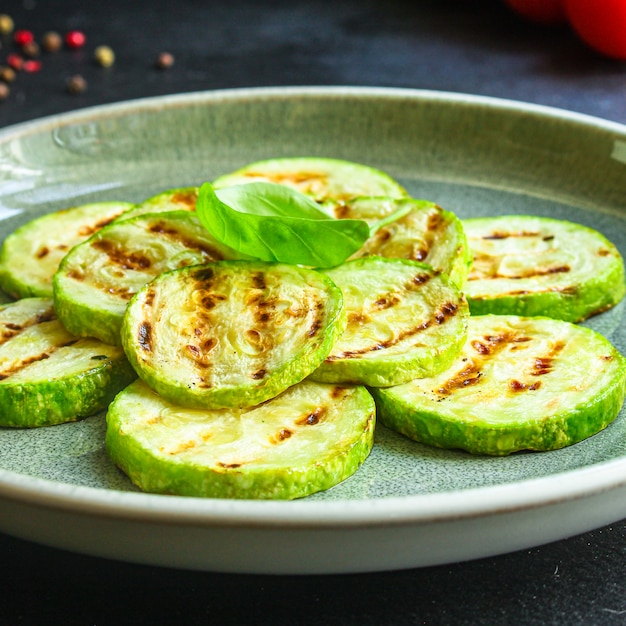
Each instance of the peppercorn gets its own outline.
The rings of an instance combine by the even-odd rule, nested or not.
[[[0,14],[0,35],[8,35],[13,31],[14,27],[14,23],[12,19],[9,15],[5,14]]]
[[[168,69],[174,65],[174,57],[171,53],[167,52],[163,52],[158,55],[156,62],[156,67],[160,69]]]
[[[22,70],[28,73],[32,73],[37,72],[41,70],[42,64],[39,60],[32,59],[24,61]]]
[[[94,52],[94,59],[96,63],[103,67],[109,67],[113,65],[115,61],[115,55],[112,49],[107,46],[103,45],[97,47]]]
[[[8,83],[14,82],[16,75],[15,71],[11,67],[7,66],[0,66],[0,81]]]
[[[14,40],[15,44],[21,47],[26,45],[34,41],[34,36],[32,32],[27,30],[17,30],[14,35]]]
[[[6,83],[2,82],[0,82],[0,101],[4,100],[8,97],[10,93],[10,89]]]
[[[34,58],[39,56],[40,52],[40,48],[38,44],[34,41],[29,43],[22,46],[22,51],[24,55],[30,58]]]
[[[86,39],[85,35],[81,31],[75,30],[73,31],[69,31],[65,36],[65,44],[68,48],[75,49],[82,47],[85,43]]]
[[[80,75],[74,75],[69,78],[66,83],[66,87],[68,92],[73,95],[77,95],[83,93],[87,88],[87,83],[85,79]]]
[[[21,70],[23,66],[23,58],[17,54],[13,53],[8,55],[6,61],[8,65],[12,68],[17,71]]]
[[[58,33],[53,31],[49,31],[43,35],[41,42],[43,49],[47,52],[55,52],[61,49],[63,43],[61,35]]]

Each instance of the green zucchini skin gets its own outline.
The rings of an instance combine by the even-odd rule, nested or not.
[[[52,300],[47,298],[27,298],[0,307],[0,331],[2,335],[0,346],[0,426],[27,428],[47,426],[78,420],[104,410],[120,390],[137,378],[121,348],[109,346],[95,339],[80,339],[70,335],[54,315]]]
[[[188,211],[166,212],[140,214],[134,217],[115,221],[72,249],[63,260],[53,279],[55,309],[59,318],[70,332],[78,336],[92,336],[112,345],[121,345],[120,333],[125,310],[132,296],[145,284],[164,271],[237,255],[234,251],[217,242],[200,223],[196,215]]]
[[[371,225],[395,212],[407,212],[402,217],[379,228],[351,258],[358,258],[374,255],[390,258],[403,258],[428,264],[438,271],[446,274],[455,285],[462,289],[467,278],[472,260],[468,244],[461,221],[455,214],[442,208],[433,202],[411,198],[361,197],[334,206],[333,215],[340,219],[363,219]]]
[[[488,315],[471,317],[467,344],[450,368],[436,376],[385,389],[372,389],[381,423],[419,442],[438,447],[463,449],[471,453],[500,456],[523,450],[548,451],[574,444],[601,431],[616,418],[623,404],[626,391],[626,360],[607,339],[592,330],[566,322],[547,318]]]
[[[306,377],[321,364],[345,326],[345,315],[342,292],[327,276],[314,270],[292,265],[254,261],[222,261],[179,269],[162,274],[142,288],[131,301],[125,313],[122,331],[122,342],[127,355],[138,374],[148,385],[169,401],[186,407],[211,409],[253,406],[270,399]]]
[[[325,272],[343,292],[347,319],[347,327],[323,363],[310,377],[316,381],[339,383],[358,383],[376,387],[401,384],[414,378],[432,375],[448,366],[460,351],[466,337],[469,312],[465,297],[447,278],[427,265],[404,259],[394,259],[372,256],[349,261]]]
[[[335,202],[340,203],[359,196],[378,196],[407,197],[407,192],[400,184],[387,174],[375,168],[359,163],[338,159],[314,157],[288,157],[253,162],[233,172],[220,176],[211,183],[216,188],[251,182],[269,182],[286,185],[310,196],[318,202],[326,204]]]
[[[139,380],[118,395],[107,412],[106,448],[114,463],[126,473],[134,484],[147,492],[214,498],[290,499],[303,497],[331,487],[351,476],[363,463],[372,449],[375,424],[375,406],[371,396],[364,387],[339,387],[305,381],[288,389],[281,395],[259,406],[242,410],[197,410],[185,409],[166,401]]]
[[[546,316],[572,322],[578,322],[612,307],[622,299],[626,293],[624,262],[617,248],[601,234],[593,229],[567,221],[527,216],[504,216],[488,218],[475,218],[462,221],[473,257],[473,264],[465,288],[472,315],[483,315],[488,313],[527,316]]]
[[[36,218],[18,228],[6,238],[0,251],[0,288],[6,293],[14,298],[41,297],[53,297],[52,279],[63,257],[75,246],[132,208],[133,204],[125,202],[101,202],[82,205],[65,209]]]

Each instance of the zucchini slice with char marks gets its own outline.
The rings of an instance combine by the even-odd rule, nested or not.
[[[408,198],[402,199],[379,197],[355,199],[336,206],[333,215],[340,219],[363,219],[371,225],[397,212],[407,212],[397,219],[381,226],[352,258],[376,255],[391,258],[403,258],[428,264],[436,270],[447,274],[452,282],[460,288],[464,285],[471,263],[471,257],[466,237],[460,220],[452,213],[441,208],[433,202]]]
[[[134,207],[119,217],[120,220],[135,217],[147,213],[156,213],[178,211],[187,211],[192,212],[196,210],[196,206],[199,188],[194,186],[169,189],[158,193],[133,206]]]
[[[52,279],[63,257],[76,245],[80,243],[133,207],[132,203],[118,202],[102,202],[88,204],[62,210],[36,218],[20,227],[7,237],[0,252],[0,288],[14,298],[39,297],[53,297]]]
[[[253,408],[212,410],[185,409],[164,400],[141,381],[136,381],[116,397],[107,414],[106,448],[113,461],[144,491],[188,496],[226,498],[294,499],[330,488],[353,474],[365,460],[372,449],[375,421],[374,400],[364,387],[341,387],[305,381],[292,387],[277,397]]]
[[[164,273],[145,286],[130,303],[125,314],[122,338],[126,354],[140,376],[151,387],[169,401],[193,408],[224,408],[252,406],[271,398],[308,376],[324,360],[345,324],[342,293],[324,274],[314,270],[285,264],[248,261],[222,261]]]
[[[235,252],[216,241],[200,223],[195,214],[181,211],[142,215],[114,222],[74,248],[64,259],[54,278],[54,297],[57,314],[68,330],[78,336],[91,336],[113,345],[121,345],[120,331],[124,312],[132,296],[145,284],[164,271],[234,256]]]
[[[219,177],[212,184],[216,188],[251,182],[270,182],[291,187],[321,203],[338,203],[360,196],[380,196],[403,197],[408,195],[400,184],[384,172],[363,164],[338,159],[311,157],[295,157],[264,160],[251,163],[231,173]]]
[[[449,369],[431,378],[418,379],[400,386],[373,390],[381,423],[417,441],[443,448],[460,448],[476,454],[505,455],[524,449],[540,451],[557,449],[580,441],[600,431],[616,418],[624,401],[626,382],[626,361],[607,339],[592,330],[567,322],[547,318],[487,315],[470,318],[468,341],[463,350]]]
[[[466,219],[463,223],[473,257],[473,264],[465,288],[472,314],[478,315],[490,313],[532,316],[547,316],[572,322],[577,322],[612,307],[622,299],[626,291],[623,259],[614,245],[598,232],[582,225],[560,220],[527,216],[506,216],[502,217]]]
[[[0,427],[36,427],[58,424],[86,417],[103,410],[119,391],[137,377],[125,356],[121,348],[107,345],[95,339],[73,337],[55,317],[52,300],[47,298],[27,298],[0,307]]]
[[[466,335],[469,313],[466,299],[447,278],[426,265],[402,259],[387,259],[380,257],[363,257],[343,264],[325,272],[343,292],[347,318],[347,328],[336,342],[326,360],[312,375],[313,379],[325,382],[355,382],[376,386],[400,384],[418,376],[428,376],[446,368],[460,351]]]

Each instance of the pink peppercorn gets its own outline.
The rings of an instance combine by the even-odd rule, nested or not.
[[[34,36],[32,32],[27,30],[17,30],[14,34],[14,40],[15,44],[19,46],[23,46],[29,44],[34,41]]]
[[[37,72],[41,70],[42,65],[41,61],[37,60],[25,60],[22,67],[23,71],[30,73]]]
[[[85,45],[86,39],[85,35],[80,31],[74,30],[68,32],[65,36],[65,43],[68,48],[76,49]]]
[[[8,55],[6,61],[9,66],[18,72],[22,69],[24,61],[22,57],[17,54],[13,53]]]

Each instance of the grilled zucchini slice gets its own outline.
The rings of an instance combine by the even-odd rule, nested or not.
[[[293,499],[330,488],[353,474],[372,450],[375,420],[375,409],[372,397],[364,387],[340,387],[305,381],[292,387],[274,399],[249,409],[198,410],[179,407],[163,399],[141,381],[136,381],[116,397],[107,414],[106,446],[111,459],[144,491],[188,496],[226,498]]]
[[[342,219],[363,219],[371,225],[397,212],[403,216],[379,228],[352,258],[375,255],[393,258],[404,258],[429,264],[435,269],[448,275],[451,281],[461,289],[464,285],[471,263],[471,257],[465,234],[461,222],[452,212],[444,210],[433,202],[408,198],[402,199],[379,197],[355,198],[335,207],[335,217]]]
[[[57,315],[69,331],[78,336],[91,336],[113,345],[121,345],[120,331],[124,312],[130,299],[143,285],[162,272],[177,268],[237,255],[215,240],[200,223],[195,214],[183,211],[175,211],[153,214],[141,214],[134,218],[121,220],[109,225],[75,248],[65,257],[54,277],[54,298]]]
[[[125,314],[122,339],[126,354],[141,378],[163,397],[179,405],[194,408],[225,408],[253,406],[271,398],[308,376],[326,357],[345,324],[342,293],[324,274],[314,270],[285,264],[254,261],[223,261],[172,271],[161,275],[144,287],[130,303]]]
[[[473,266],[465,287],[472,314],[478,315],[490,313],[530,316],[547,316],[567,321],[577,322],[612,307],[622,299],[626,291],[623,259],[615,246],[597,231],[568,221],[528,216],[504,216],[499,217],[466,219],[463,224],[473,257]]]
[[[102,202],[82,205],[44,215],[29,222],[20,227],[6,238],[0,252],[0,288],[13,298],[40,297],[53,297],[52,279],[62,259],[72,247],[80,243],[134,206],[130,203],[120,202]]]
[[[406,384],[385,389],[373,389],[380,421],[385,425],[417,441],[443,448],[460,448],[476,454],[505,455],[521,450],[548,451],[576,443],[600,431],[615,419],[624,401],[626,378],[626,361],[607,339],[592,330],[567,322],[548,318],[488,315],[470,318],[468,341],[463,350],[449,369],[433,377],[414,380]]]
[[[325,382],[357,382],[372,386],[383,386],[399,384],[420,376],[429,376],[447,367],[459,352],[465,340],[469,311],[465,298],[447,278],[426,265],[408,260],[377,257],[366,257],[345,263],[326,272],[343,292],[348,325],[324,362],[312,375],[313,379]]]
[[[120,219],[125,219],[148,213],[154,213],[178,211],[195,211],[199,188],[194,186],[169,189],[158,193],[142,201],[120,217]]]
[[[249,182],[269,182],[286,185],[312,197],[319,203],[333,203],[342,202],[360,196],[379,196],[404,197],[408,194],[401,185],[384,172],[362,164],[338,159],[311,157],[297,157],[264,160],[251,163],[231,173],[219,177],[213,183],[214,189]]]
[[[125,356],[121,348],[110,346],[94,339],[72,337],[55,316],[52,299],[35,297],[20,300],[0,307],[0,427],[36,427],[58,424],[79,419],[102,411],[119,391],[137,377]]]

